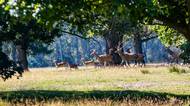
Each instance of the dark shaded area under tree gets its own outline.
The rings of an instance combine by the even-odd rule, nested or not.
[[[100,90],[94,91],[63,91],[45,90],[25,90],[21,91],[1,91],[0,94],[0,98],[5,101],[7,101],[14,104],[15,103],[21,103],[25,104],[27,100],[28,101],[31,101],[31,103],[40,102],[44,102],[53,101],[53,100],[57,101],[62,100],[60,101],[68,102],[74,100],[82,100],[86,99],[91,100],[105,100],[107,99],[115,101],[120,101],[129,100],[134,102],[138,102],[140,100],[144,100],[153,101],[153,103],[158,103],[163,104],[168,102],[173,98],[184,101],[188,101],[190,97],[190,95],[180,95],[169,93],[163,93],[148,91],[127,90],[121,91],[117,90],[109,91],[98,91]]]

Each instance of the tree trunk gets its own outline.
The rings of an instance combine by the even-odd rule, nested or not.
[[[185,34],[184,35],[189,42],[190,40],[190,31],[186,31],[189,33]],[[189,29],[190,29],[190,28],[189,27]]]
[[[28,38],[27,34],[24,35],[23,34],[17,42],[16,41],[16,46],[18,58],[18,63],[19,61],[25,71],[29,71],[28,66],[27,55],[27,51],[29,44],[29,36]]]
[[[18,62],[20,62],[24,70],[26,71],[30,70],[28,68],[27,53],[26,49],[25,49],[21,46],[23,45],[16,45],[17,52],[18,56]]]
[[[0,51],[2,51],[2,42],[0,42]]]
[[[119,35],[119,33],[115,34],[117,33],[109,33],[105,35],[104,38],[106,41],[106,52],[107,54],[111,54],[113,57],[113,63],[114,65],[118,65],[121,64],[122,60],[120,56],[118,56],[120,55],[114,52],[117,50],[118,43],[121,42],[122,42],[123,38],[123,35]]]
[[[142,46],[142,42],[141,38],[139,34],[137,34],[136,36],[135,34],[134,41],[134,45],[135,53],[139,53],[142,54],[143,53]]]
[[[16,49],[15,45],[11,43],[11,59],[15,61],[17,60],[17,56]]]

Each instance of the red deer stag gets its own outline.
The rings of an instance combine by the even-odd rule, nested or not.
[[[105,66],[105,65],[109,64],[109,66],[112,62],[112,55],[107,54],[109,55],[97,55],[95,49],[91,54],[96,57],[96,58],[100,64]]]

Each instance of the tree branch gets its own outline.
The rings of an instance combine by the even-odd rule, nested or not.
[[[86,40],[91,38],[87,38],[78,34],[66,31],[62,30],[61,31],[61,32],[66,33],[70,35],[76,36],[82,39],[85,39]]]
[[[70,35],[78,37],[85,40],[92,40],[98,44],[101,49],[101,43],[100,45],[99,40],[98,42],[95,38],[91,37],[85,37],[78,34],[66,31],[62,30],[61,31],[61,32],[66,33]]]
[[[152,36],[145,39],[140,40],[143,42],[146,42],[147,41],[158,37],[157,34],[156,36]]]

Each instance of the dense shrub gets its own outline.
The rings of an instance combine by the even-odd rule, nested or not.
[[[186,70],[185,69],[181,69],[174,66],[170,68],[169,69],[170,74],[171,73],[175,72],[180,74],[181,73],[186,73]]]
[[[21,77],[23,72],[24,72],[23,69],[20,64],[15,62],[11,60],[9,60],[8,56],[4,53],[0,51],[0,76],[3,80],[7,80],[8,78],[12,78],[12,76],[17,75],[17,78]]]
[[[184,51],[183,52],[180,56],[184,61],[184,63],[190,63],[190,42],[187,42],[183,44],[183,46],[182,44],[180,48]]]

